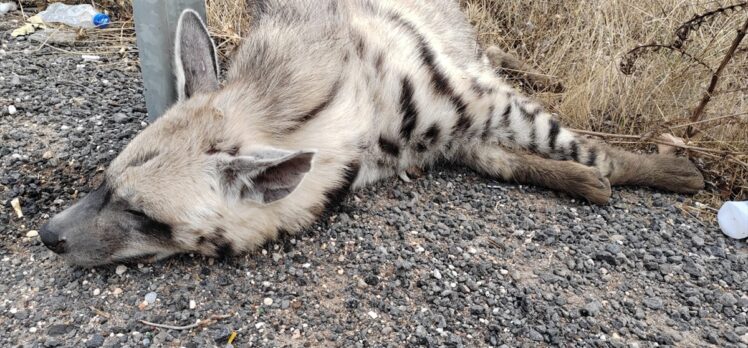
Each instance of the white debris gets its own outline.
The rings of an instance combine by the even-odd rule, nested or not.
[[[145,303],[146,301],[149,305],[154,304],[157,298],[157,293],[153,292],[150,292],[145,295]]]
[[[0,3],[0,16],[2,16],[9,12],[17,10],[17,6],[15,2],[8,2],[4,3]]]
[[[18,218],[23,218],[23,216],[24,216],[21,208],[20,199],[16,197],[17,198],[12,199],[11,201],[11,205],[13,208]]]
[[[83,61],[89,62],[90,61],[97,61],[101,59],[101,57],[96,55],[82,55],[82,56]]]
[[[189,309],[194,310],[196,307],[196,301],[192,300],[190,300],[189,303]]]
[[[35,230],[31,230],[26,233],[26,237],[33,238],[38,236],[38,231]]]
[[[11,115],[13,115],[17,113],[17,110],[15,106],[13,105],[9,105],[8,108],[8,113]]]
[[[432,274],[433,274],[434,278],[438,279],[442,279],[442,276],[439,270],[437,269],[435,269]]]
[[[125,273],[127,270],[127,266],[123,265],[118,265],[115,270],[115,272],[117,275],[121,275]]]
[[[93,290],[93,296],[99,296],[101,292],[102,291],[98,288],[97,288]]]
[[[372,319],[376,319],[378,318],[378,314],[377,313],[373,311],[369,311],[368,314]]]
[[[271,306],[273,303],[273,299],[269,297],[263,300],[263,304],[266,306]]]

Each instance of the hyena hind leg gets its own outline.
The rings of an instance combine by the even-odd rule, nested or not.
[[[469,148],[463,157],[464,164],[483,174],[518,183],[544,187],[567,193],[572,196],[585,199],[596,204],[604,204],[609,201],[611,194],[611,188],[610,183],[597,168],[591,167],[575,162],[549,159],[519,150],[509,150],[497,145],[484,144]]]
[[[506,76],[507,78],[521,82],[525,87],[531,91],[540,92],[551,92],[558,93],[563,92],[564,88],[562,83],[547,75],[539,72],[531,65],[502,50],[496,46],[491,46],[486,49],[485,53],[491,66],[500,74]]]
[[[697,168],[688,158],[662,154],[652,154],[646,155],[638,154],[601,144],[611,158],[612,168],[608,176],[612,185],[621,186],[625,185],[650,187],[673,192],[693,194],[704,188],[704,178]]]

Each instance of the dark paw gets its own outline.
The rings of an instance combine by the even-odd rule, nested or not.
[[[704,188],[704,180],[703,176],[695,165],[691,161],[684,157],[667,156],[663,155],[657,157],[656,161],[660,174],[660,180],[653,186],[674,192],[692,194],[696,193]]]

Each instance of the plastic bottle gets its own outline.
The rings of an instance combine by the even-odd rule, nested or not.
[[[723,232],[728,236],[735,239],[741,239],[748,238],[748,201],[738,202],[731,202],[725,202],[719,211],[717,217],[719,225]]]
[[[97,12],[94,7],[88,4],[76,5],[69,5],[61,3],[52,3],[43,11],[38,14],[43,21],[49,23],[61,23],[72,27],[91,28],[97,27],[104,28],[109,25],[109,17],[105,14]]]

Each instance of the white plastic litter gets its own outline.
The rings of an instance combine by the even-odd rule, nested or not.
[[[93,19],[97,12],[92,5],[87,4],[75,5],[69,5],[61,3],[53,3],[48,5],[47,9],[38,14],[45,23],[62,23],[72,27],[93,28],[94,26]]]
[[[734,239],[741,239],[748,238],[748,201],[738,202],[731,202],[725,202],[719,211],[717,217],[719,225],[723,232],[728,236]]]
[[[17,6],[15,2],[8,2],[4,3],[0,3],[0,16],[1,16],[9,12],[17,10]]]

